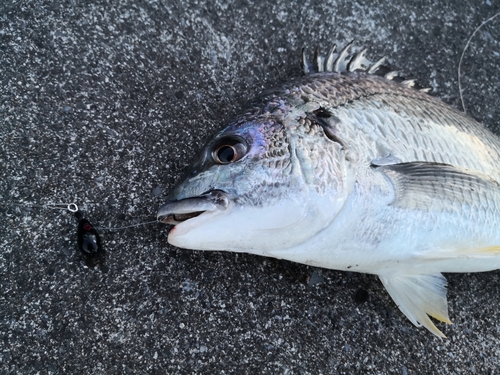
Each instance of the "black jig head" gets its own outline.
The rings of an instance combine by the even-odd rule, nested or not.
[[[101,241],[100,237],[98,233],[91,223],[86,219],[85,219],[80,211],[75,211],[75,217],[79,220],[77,232],[77,245],[79,250],[84,254],[91,257],[95,256],[102,252]]]

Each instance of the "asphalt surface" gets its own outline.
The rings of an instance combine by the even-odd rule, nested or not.
[[[341,45],[354,39],[356,47],[370,46],[370,57],[389,55],[394,66],[434,90],[434,95],[460,109],[457,70],[459,58],[475,28],[500,10],[499,1],[318,1],[213,1],[210,6],[196,0],[167,2],[153,1],[2,1],[0,5],[0,203],[46,204],[75,202],[97,227],[118,227],[153,220],[158,206],[203,144],[204,139],[238,112],[260,90],[299,75],[298,55],[302,47]],[[448,275],[451,326],[437,325],[449,338],[441,341],[422,328],[416,328],[403,316],[375,276],[318,269],[283,261],[242,254],[180,250],[167,245],[167,226],[156,224],[117,231],[101,231],[106,257],[90,263],[76,248],[76,220],[69,211],[2,205],[0,209],[0,374],[500,374],[500,272]],[[468,114],[500,133],[500,19],[495,19],[474,35],[464,57],[462,82]]]

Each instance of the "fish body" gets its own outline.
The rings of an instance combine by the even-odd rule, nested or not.
[[[449,323],[446,296],[446,281],[441,272],[478,272],[500,269],[500,139],[473,119],[413,86],[415,82],[398,80],[381,62],[372,63],[364,57],[366,50],[353,54],[348,53],[349,45],[337,55],[332,49],[326,59],[316,54],[313,67],[303,57],[304,76],[265,92],[209,141],[186,176],[170,193],[168,200],[158,211],[158,220],[175,225],[169,234],[168,242],[182,248],[242,252],[284,259],[319,267],[376,274],[403,313],[417,326],[424,326],[436,335],[444,337],[428,316]]]

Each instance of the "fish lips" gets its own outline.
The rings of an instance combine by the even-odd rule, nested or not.
[[[226,193],[220,190],[212,190],[199,196],[170,201],[165,203],[158,209],[157,216],[157,221],[167,224],[175,225],[200,215],[206,212],[221,211],[225,210],[229,204],[229,199]]]

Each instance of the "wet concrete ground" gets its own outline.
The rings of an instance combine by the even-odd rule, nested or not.
[[[76,202],[87,217],[100,227],[118,227],[153,220],[157,208],[208,136],[239,111],[260,90],[299,75],[298,55],[303,46],[321,45],[326,50],[332,42],[371,46],[370,57],[389,55],[394,66],[433,89],[435,95],[458,108],[457,64],[468,38],[479,24],[500,10],[498,2],[368,1],[308,2],[260,1],[212,2],[210,6],[198,1],[78,1],[2,1],[0,12],[0,202],[46,204],[50,202]],[[414,327],[397,308],[375,276],[325,270],[252,255],[182,250],[167,245],[167,227],[157,224],[118,231],[101,231],[106,252],[105,263],[90,265],[76,249],[76,219],[67,211],[0,205],[0,374],[335,374],[487,374],[500,373],[500,272],[448,275],[451,326],[438,325],[449,338],[441,342],[425,330]],[[500,19],[485,26],[472,39],[463,64],[464,98],[469,114],[499,133]]]

